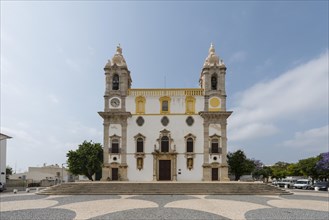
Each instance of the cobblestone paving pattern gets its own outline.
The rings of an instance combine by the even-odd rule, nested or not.
[[[300,191],[293,191],[295,195],[271,196],[231,195],[138,195],[105,195],[53,196],[37,195],[33,193],[19,192],[17,195],[10,192],[0,194],[0,220],[27,220],[34,219],[38,220],[49,219],[74,219],[78,220],[83,219],[170,219],[217,219],[221,220],[232,219],[244,219],[248,220],[269,219],[308,219],[325,220],[329,219],[329,204],[328,200],[329,196],[328,192]]]

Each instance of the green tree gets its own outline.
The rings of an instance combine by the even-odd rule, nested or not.
[[[9,166],[7,166],[6,169],[6,179],[9,179],[9,175],[12,175],[13,173],[13,169]]]
[[[272,171],[271,167],[266,166],[262,165],[261,167],[256,166],[256,167],[252,173],[252,176],[256,179],[257,179],[261,178],[263,181],[268,182],[269,177],[272,175]]]
[[[100,172],[102,168],[103,158],[103,151],[101,145],[102,144],[84,141],[83,143],[79,145],[79,147],[76,151],[70,150],[67,154],[68,159],[67,162],[69,170],[72,174],[77,175],[85,175],[88,179],[93,181],[92,177],[96,172]]]
[[[297,165],[299,168],[302,174],[307,177],[311,177],[314,180],[318,178],[320,173],[317,168],[317,164],[320,159],[320,156],[316,156],[318,157],[312,157],[301,160],[298,161]]]
[[[289,164],[287,167],[287,175],[290,176],[299,176],[303,175],[301,171],[301,169],[298,163],[291,163],[293,164]]]
[[[246,157],[245,153],[241,150],[237,150],[237,151],[232,153],[228,153],[227,157],[227,161],[229,166],[229,169],[230,173],[235,175],[235,180],[239,180],[241,176],[245,174],[249,174],[254,170],[255,166],[254,162]]]
[[[275,163],[272,167],[271,165],[272,173],[272,178],[280,179],[285,178],[288,174],[287,168],[289,165],[289,163],[278,161],[280,162]]]

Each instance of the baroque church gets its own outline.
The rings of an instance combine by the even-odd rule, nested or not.
[[[104,159],[102,171],[102,180],[119,181],[228,181],[227,148],[227,118],[231,115],[232,111],[226,111],[226,100],[225,83],[226,67],[216,54],[212,43],[201,71],[199,82],[200,88],[152,88],[132,88],[132,77],[122,53],[122,49],[119,45],[113,57],[105,66],[105,80],[104,111],[98,113],[103,119],[103,151]]]

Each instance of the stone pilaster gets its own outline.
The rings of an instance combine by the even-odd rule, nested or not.
[[[126,163],[125,164],[121,163],[121,165],[119,167],[119,176],[120,174],[119,179],[121,181],[128,181],[127,174],[127,167],[128,167]]]
[[[209,163],[209,124],[208,119],[204,119],[203,128],[204,126],[204,132],[203,136],[204,140],[204,147],[203,154],[204,158],[203,169],[203,181],[210,181],[211,179],[211,175],[210,171],[211,169]]]
[[[121,123],[122,133],[121,154],[121,163],[126,164],[127,152],[127,122],[125,121]]]
[[[207,119],[204,119],[203,128],[204,126],[204,132],[203,136],[204,140],[204,164],[208,164],[209,162],[209,123]]]
[[[211,181],[211,165],[209,164],[203,164],[203,177],[202,181]]]
[[[221,91],[221,95],[226,95],[225,80],[226,71],[226,67],[225,66],[221,66],[220,69],[220,88],[222,92]]]
[[[127,173],[127,138],[127,121],[123,121],[121,124],[122,131],[121,156],[121,164],[120,168],[121,172],[121,180],[126,181],[128,180]]]
[[[110,122],[109,124],[108,120],[104,119],[103,128],[104,132],[103,139],[103,161],[102,176],[102,180],[107,180],[107,179],[109,176],[109,168],[107,167],[109,162],[109,128]]]
[[[175,154],[172,161],[173,161],[173,181],[177,181],[177,167],[176,169],[177,163],[177,154]]]
[[[157,158],[155,153],[153,153],[153,181],[157,181]]]
[[[229,181],[228,174],[227,154],[227,133],[226,135],[227,127],[227,120],[225,119],[223,119],[220,124],[221,124],[221,138],[222,154],[221,169],[220,176],[220,180],[225,181]]]

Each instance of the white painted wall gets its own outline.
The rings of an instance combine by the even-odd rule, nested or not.
[[[203,160],[203,154],[196,154],[194,160],[193,169],[189,170],[187,167],[187,163],[186,160],[185,155],[181,154],[179,154],[177,158],[177,181],[200,181],[202,180],[203,172],[202,168]],[[178,173],[180,172],[181,174]]]
[[[1,134],[0,147],[0,182],[5,183],[6,183],[6,153],[7,143],[7,139],[2,136],[2,134]],[[3,138],[5,139],[2,139]]]
[[[153,157],[152,153],[154,150],[154,144],[158,150],[159,148],[159,144],[157,140],[159,137],[161,130],[165,129],[171,132],[171,137],[173,140],[171,147],[176,146],[176,151],[178,152],[177,165],[177,174],[179,169],[181,169],[181,174],[177,176],[178,180],[184,181],[193,180],[202,180],[203,146],[203,119],[198,115],[191,115],[194,119],[194,123],[192,126],[188,126],[185,121],[189,115],[166,115],[169,119],[170,123],[166,126],[161,125],[161,120],[164,115],[142,115],[145,121],[143,126],[138,126],[136,122],[138,115],[134,115],[128,119],[127,138],[127,147],[128,179],[131,181],[151,181],[153,178]],[[184,136],[188,135],[190,133],[196,136],[194,152],[197,154],[194,160],[194,167],[190,172],[186,166],[186,157],[185,159],[186,146]],[[145,136],[144,148],[145,154],[143,170],[139,171],[136,167],[136,159],[134,155],[136,151],[136,143],[133,137],[139,133]]]

